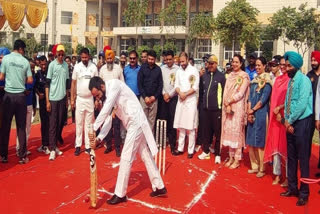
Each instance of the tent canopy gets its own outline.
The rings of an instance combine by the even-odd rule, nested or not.
[[[45,3],[32,0],[0,0],[0,30],[1,30],[5,23],[7,21],[12,30],[16,31],[17,30],[18,30],[21,25],[23,21],[25,16],[29,24],[32,28],[36,28],[42,22],[47,18],[48,11],[47,4]]]

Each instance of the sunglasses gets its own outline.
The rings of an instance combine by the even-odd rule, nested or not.
[[[216,63],[212,62],[207,63],[210,65],[214,65]]]
[[[272,67],[276,67],[280,65],[277,64],[273,64]]]
[[[64,56],[64,54],[58,54],[59,57]]]
[[[131,57],[128,59],[133,60],[137,59],[135,58],[137,57]]]

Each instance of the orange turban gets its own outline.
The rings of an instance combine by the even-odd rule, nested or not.
[[[115,54],[113,50],[106,50],[105,53],[105,58],[111,57],[114,61],[115,55]]]

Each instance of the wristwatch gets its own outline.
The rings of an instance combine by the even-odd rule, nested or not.
[[[285,118],[281,118],[281,124],[283,124],[284,126],[285,122]]]

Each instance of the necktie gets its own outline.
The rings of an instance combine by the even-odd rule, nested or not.
[[[286,112],[286,113],[289,118],[290,113],[291,103],[291,99],[293,87],[294,80],[292,79],[289,86],[289,91],[288,100]]]

